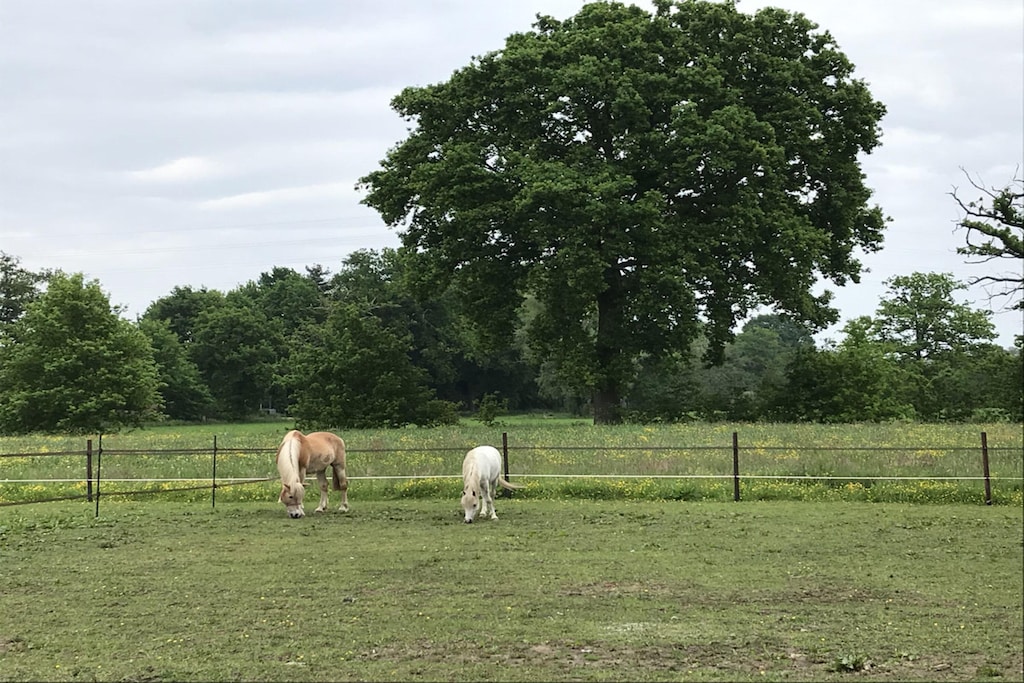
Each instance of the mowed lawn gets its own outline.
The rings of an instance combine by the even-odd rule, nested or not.
[[[86,501],[0,507],[0,680],[219,681],[315,681],[822,680],[1013,681],[1022,679],[1022,606],[1024,521],[1019,506],[770,501],[712,502],[549,499],[498,499],[499,520],[463,525],[457,499],[364,500],[352,496],[352,510],[290,520],[276,501],[206,504],[148,498],[105,501],[98,519]]]

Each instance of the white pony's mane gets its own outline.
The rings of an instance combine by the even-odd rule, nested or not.
[[[468,458],[463,469],[464,488],[475,490],[480,488],[480,457],[478,455],[472,458]]]

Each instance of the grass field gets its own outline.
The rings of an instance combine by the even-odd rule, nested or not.
[[[456,427],[429,429],[357,430],[342,433],[349,447],[349,470],[354,498],[366,500],[449,497],[458,491],[461,460],[467,449],[482,442],[501,446],[503,431],[508,435],[510,474],[527,489],[516,495],[531,499],[565,497],[594,499],[723,501],[732,500],[732,434],[736,431],[740,448],[741,496],[746,500],[978,503],[984,500],[980,438],[982,430],[988,435],[994,504],[1021,506],[1024,474],[1024,437],[1020,424],[962,425],[847,425],[709,424],[597,427],[578,420],[531,418],[488,427],[472,420]],[[213,444],[218,444],[217,479],[221,485],[245,478],[277,478],[272,453],[290,422],[267,422],[243,425],[163,426],[103,437],[102,475],[104,492],[141,490],[186,500],[209,498],[209,491],[170,493],[170,489],[211,484]],[[2,457],[6,454],[85,451],[85,437],[40,436],[0,438],[0,504],[86,493],[84,456]],[[274,499],[274,484],[220,486],[217,500],[240,502]],[[146,483],[119,479],[164,479]],[[100,440],[94,436],[93,450],[99,450]]]
[[[457,499],[353,500],[353,510],[290,520],[275,501],[190,505],[152,497],[108,502],[98,519],[86,502],[0,507],[0,681],[344,681],[645,681],[678,680],[715,681],[794,680],[1021,681],[1022,663],[1022,511],[1012,506],[775,502],[706,502],[499,498],[499,520],[463,525]]]

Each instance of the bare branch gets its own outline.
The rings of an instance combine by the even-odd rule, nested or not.
[[[954,187],[951,195],[958,205],[963,215],[957,222],[957,229],[965,230],[965,246],[957,248],[957,254],[975,258],[967,260],[967,264],[983,264],[998,259],[1010,259],[1024,263],[1024,180],[1018,168],[1009,184],[1003,188],[988,188],[964,171],[972,187],[982,193],[981,197],[972,201],[965,201],[958,195],[959,189]],[[1024,269],[1018,268],[1016,272],[981,276],[974,279],[969,283],[998,288],[988,290],[990,303],[993,299],[1005,297],[1009,299],[1006,308],[1024,310]]]

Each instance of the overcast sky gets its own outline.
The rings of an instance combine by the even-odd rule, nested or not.
[[[398,247],[398,238],[361,200],[354,187],[408,131],[388,103],[405,86],[438,83],[479,55],[502,48],[508,34],[529,29],[537,13],[567,19],[585,3],[575,0],[0,0],[0,250],[19,258],[26,269],[58,268],[94,278],[131,320],[178,285],[227,291],[281,265],[298,271],[319,263],[334,273],[353,250]],[[843,320],[874,313],[888,277],[916,272],[950,272],[963,281],[986,272],[954,253],[964,236],[953,230],[960,211],[949,194],[955,187],[966,200],[978,197],[961,168],[986,186],[1005,186],[1024,166],[1024,3],[1016,0],[740,0],[739,9],[751,13],[768,4],[803,13],[833,35],[875,97],[886,105],[882,146],[863,161],[876,201],[892,219],[882,252],[862,258],[869,270],[860,284],[834,290]],[[993,319],[1006,346],[1023,327],[1020,312],[1000,312]],[[988,304],[980,288],[960,295],[980,308]]]

